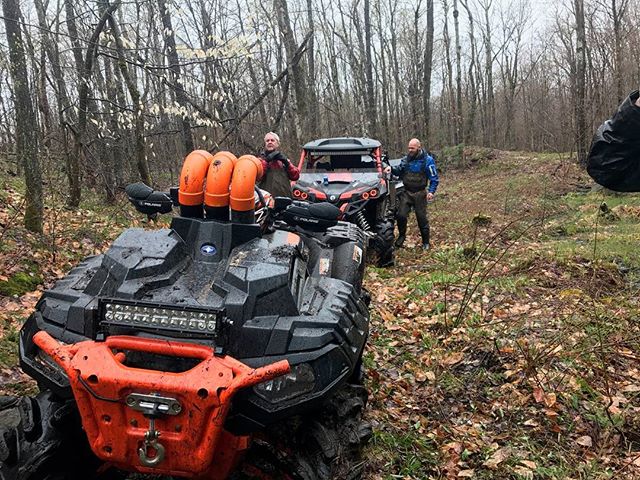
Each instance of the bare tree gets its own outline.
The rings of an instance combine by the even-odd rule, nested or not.
[[[176,46],[175,36],[170,13],[166,0],[158,0],[158,6],[162,21],[165,44],[165,53],[167,57],[170,74],[171,84],[175,93],[175,98],[178,105],[186,112],[189,106],[181,77],[180,66]],[[191,132],[191,125],[188,116],[185,114],[181,115],[180,122],[185,155],[195,149]]]
[[[587,153],[587,140],[589,136],[586,125],[585,108],[586,98],[585,81],[586,67],[585,46],[586,42],[584,8],[584,0],[574,0],[574,11],[576,23],[576,82],[575,111],[576,153],[580,164],[586,165]]]
[[[425,130],[424,135],[425,140],[429,142],[431,138],[431,129],[430,125],[431,119],[431,89],[432,71],[434,40],[434,0],[427,0],[427,12],[426,39],[425,44],[423,66],[423,83],[422,87],[423,93],[423,106]]]
[[[18,0],[3,0],[2,2],[7,41],[9,50],[10,68],[15,100],[16,137],[18,162],[24,169],[26,192],[25,196],[26,204],[24,219],[24,223],[27,229],[36,232],[43,232],[43,213],[42,180],[41,169],[38,157],[38,132],[36,118],[32,105],[21,24],[22,16]]]
[[[461,56],[461,47],[459,29],[459,17],[458,0],[453,0],[453,11],[455,39],[456,65],[456,92],[455,123],[456,134],[455,132],[456,143],[458,143],[463,137],[462,91]]]
[[[278,24],[283,38],[284,45],[287,55],[288,62],[292,67],[291,75],[295,94],[295,106],[296,122],[299,133],[296,134],[296,143],[299,143],[309,129],[307,125],[309,121],[307,104],[308,100],[307,95],[307,85],[306,70],[303,62],[293,62],[298,45],[296,43],[292,28],[287,4],[287,0],[274,0],[274,9],[278,20]]]

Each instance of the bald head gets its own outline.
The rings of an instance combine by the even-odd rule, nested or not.
[[[420,151],[422,146],[420,140],[416,138],[412,138],[409,142],[408,147],[408,152],[409,156],[415,157]]]

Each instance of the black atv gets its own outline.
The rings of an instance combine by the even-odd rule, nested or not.
[[[343,211],[344,219],[361,227],[370,238],[369,260],[379,266],[391,266],[394,261],[394,223],[395,193],[394,186],[384,172],[383,159],[380,142],[372,139],[343,137],[315,140],[303,146],[299,166],[301,173],[300,177],[293,187],[293,194],[295,198],[313,202],[328,202],[339,207]]]
[[[362,286],[367,240],[360,227],[338,220],[341,211],[331,203],[311,204],[284,198],[265,199],[260,191],[256,196],[266,226],[253,222],[255,210],[233,210],[243,196],[231,189],[230,211],[218,197],[204,207],[182,190],[169,196],[138,183],[126,189],[136,209],[149,215],[168,212],[173,204],[180,204],[182,214],[173,218],[170,228],[148,231],[136,228],[125,231],[104,254],[88,258],[44,294],[20,332],[20,360],[23,370],[36,380],[42,392],[35,398],[0,398],[0,480],[124,478],[124,471],[189,478],[287,478],[313,480],[361,477],[364,466],[361,451],[372,432],[362,418],[368,395],[362,384],[362,355],[369,329],[368,296]],[[217,159],[212,157],[209,176]]]

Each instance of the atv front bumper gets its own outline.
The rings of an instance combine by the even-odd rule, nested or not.
[[[247,447],[248,437],[234,436],[224,430],[224,423],[234,395],[240,390],[290,372],[288,361],[281,361],[261,368],[253,369],[228,356],[215,356],[213,349],[201,345],[124,336],[111,336],[105,342],[86,341],[69,345],[61,344],[47,333],[41,330],[33,336],[34,343],[67,373],[91,448],[99,458],[120,468],[144,473],[196,477],[205,476],[209,479],[225,478],[232,469],[241,451]],[[193,368],[180,372],[159,371],[127,365],[127,355],[133,352],[143,352],[153,355],[194,359],[197,363]]]

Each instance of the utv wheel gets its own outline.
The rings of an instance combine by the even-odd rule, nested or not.
[[[362,385],[349,384],[328,400],[322,409],[312,414],[308,418],[285,422],[270,429],[265,438],[255,440],[248,453],[239,473],[234,476],[234,480],[261,478],[307,480],[358,480],[362,478],[365,466],[361,451],[371,438],[372,432],[371,426],[362,420],[362,414],[367,402],[367,391]]]
[[[108,478],[97,473],[100,462],[91,452],[80,424],[74,404],[70,401],[56,400],[51,392],[42,392],[36,397],[0,397],[0,480],[71,480]]]
[[[375,226],[375,231],[376,235],[373,241],[371,250],[372,254],[372,263],[379,267],[384,267],[393,266],[394,262],[394,225],[393,221],[387,220],[380,220]]]

